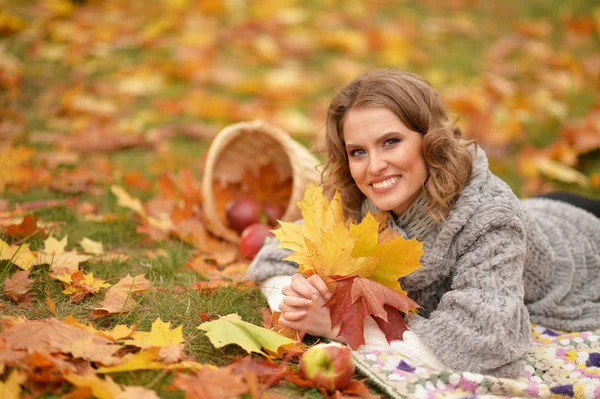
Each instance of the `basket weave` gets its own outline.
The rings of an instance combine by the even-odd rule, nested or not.
[[[309,182],[320,182],[320,173],[315,169],[320,161],[304,147],[294,140],[284,131],[261,120],[242,122],[227,126],[216,135],[208,151],[204,171],[202,187],[204,202],[205,217],[208,223],[207,227],[213,234],[232,242],[239,242],[239,237],[236,232],[228,228],[226,220],[218,212],[215,200],[215,183],[224,185],[241,182],[245,171],[250,171],[256,174],[261,167],[272,162],[275,166],[277,174],[282,181],[292,178],[291,196],[281,220],[286,221],[294,221],[302,217],[296,202],[301,200]]]

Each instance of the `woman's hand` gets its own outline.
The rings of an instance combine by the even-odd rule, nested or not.
[[[320,276],[316,275],[312,275],[307,279],[302,274],[298,273],[293,276],[290,286],[286,286],[281,290],[285,296],[279,306],[282,313],[279,319],[279,323],[287,327],[312,335],[335,339],[339,330],[339,325],[332,330],[329,307],[323,306],[332,296],[327,286]]]

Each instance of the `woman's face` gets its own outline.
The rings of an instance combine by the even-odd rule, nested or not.
[[[420,194],[427,175],[426,163],[423,157],[422,146],[423,136],[419,133],[411,130],[389,109],[381,107],[372,108],[353,108],[347,113],[343,126],[343,134],[346,147],[351,175],[361,192],[367,197],[380,209],[386,211],[392,211],[397,215],[402,214]]]

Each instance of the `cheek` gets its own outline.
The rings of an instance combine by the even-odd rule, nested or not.
[[[359,180],[360,174],[360,170],[359,165],[353,162],[350,162],[349,165],[349,170],[352,178],[358,183],[361,183],[357,180]]]

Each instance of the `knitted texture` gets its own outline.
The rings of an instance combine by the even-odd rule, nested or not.
[[[600,219],[585,211],[561,202],[545,199],[518,200],[509,187],[490,171],[484,151],[479,149],[474,160],[473,175],[458,197],[445,221],[435,224],[426,235],[423,244],[422,267],[401,280],[402,286],[423,308],[419,315],[409,315],[406,323],[443,364],[455,370],[475,372],[499,376],[516,376],[522,372],[522,359],[530,345],[530,311],[533,320],[549,327],[572,330],[600,328]],[[289,273],[293,268],[292,262],[281,262],[281,256],[290,253],[274,248],[277,244],[274,240],[259,252],[249,269],[249,278],[259,281],[270,276]]]
[[[484,398],[488,399],[529,398],[562,398],[595,399],[600,398],[600,330],[570,333],[546,328],[535,324],[532,329],[532,346],[524,357],[525,368],[518,378],[499,378],[484,374],[433,368],[413,360],[394,350],[362,347],[352,353],[358,371],[369,378],[380,390],[392,398],[436,399],[440,398]]]

